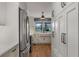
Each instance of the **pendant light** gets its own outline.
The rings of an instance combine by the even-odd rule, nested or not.
[[[41,19],[44,20],[45,19],[44,12],[42,12],[42,14]]]

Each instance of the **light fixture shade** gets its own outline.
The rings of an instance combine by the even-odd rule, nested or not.
[[[42,14],[41,19],[45,19],[44,12],[42,12]]]

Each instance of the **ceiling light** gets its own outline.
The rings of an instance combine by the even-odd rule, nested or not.
[[[45,19],[44,12],[42,12],[42,14],[41,19]]]

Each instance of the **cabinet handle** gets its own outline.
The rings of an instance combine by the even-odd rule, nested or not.
[[[12,52],[15,52],[16,50],[17,49],[13,49]]]
[[[66,33],[61,33],[61,42],[64,44],[66,44]]]

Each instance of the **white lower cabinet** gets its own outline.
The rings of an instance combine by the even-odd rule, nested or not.
[[[41,44],[39,43],[44,44],[50,44],[51,42],[51,34],[34,34],[32,37],[32,43],[35,44]]]
[[[19,57],[19,45],[14,46],[12,49],[9,50],[0,57]]]

